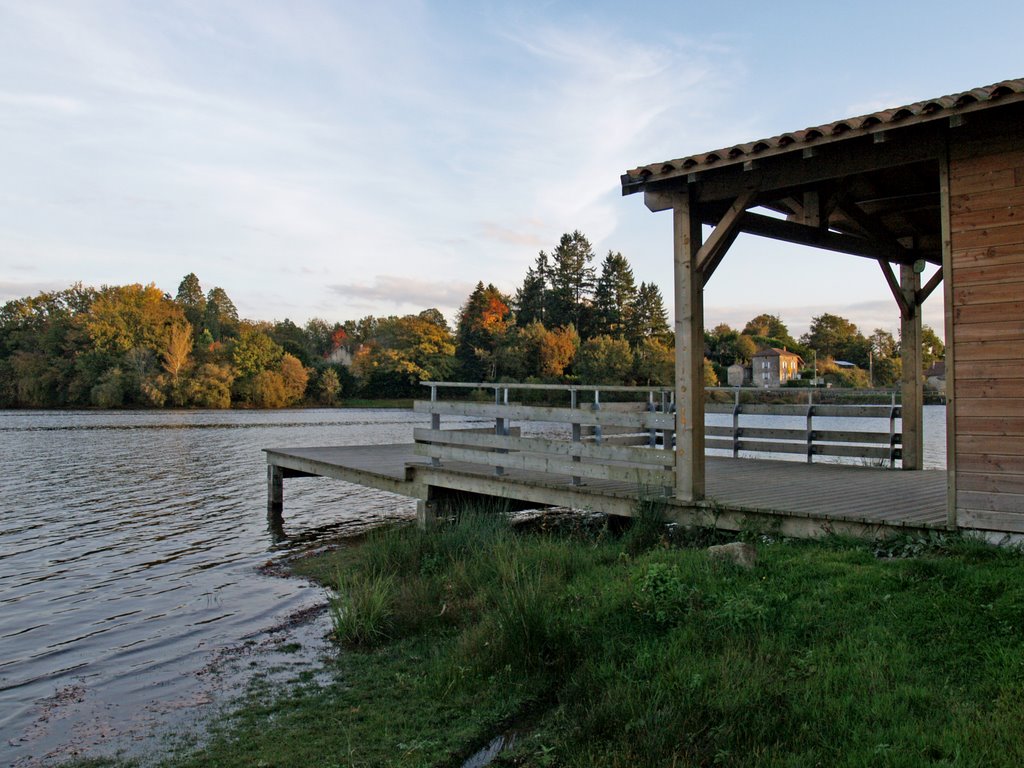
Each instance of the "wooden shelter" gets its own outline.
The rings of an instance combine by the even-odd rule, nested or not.
[[[718,150],[639,167],[621,176],[623,195],[642,193],[651,211],[672,210],[674,230],[676,366],[676,496],[693,503],[705,496],[703,349],[703,288],[741,232],[876,260],[900,311],[903,358],[903,468],[920,469],[922,449],[921,305],[942,285],[945,299],[947,425],[948,525],[964,528],[1024,534],[1024,112],[1024,79],[1019,79]],[[928,263],[940,267],[929,280],[921,281]],[[710,236],[703,238],[703,225],[713,226]]]

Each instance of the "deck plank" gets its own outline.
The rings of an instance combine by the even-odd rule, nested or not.
[[[707,456],[707,496],[716,509],[828,521],[843,520],[881,525],[946,528],[946,473],[942,470],[899,471],[860,466]],[[466,486],[475,479],[498,485],[503,495],[529,499],[547,491],[578,500],[581,507],[605,497],[627,499],[662,495],[661,487],[644,487],[620,481],[588,479],[576,487],[568,476],[555,476],[536,471],[509,469],[500,477],[488,466],[445,461],[441,468],[431,468],[429,459],[416,456],[411,444],[266,449],[268,463],[413,496],[428,474],[431,483],[454,488]]]

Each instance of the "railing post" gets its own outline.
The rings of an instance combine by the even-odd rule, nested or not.
[[[581,441],[581,426],[579,422],[573,422],[571,425],[571,439],[574,444],[579,444]],[[577,389],[574,387],[570,389],[570,408],[575,411],[578,408],[577,395]],[[573,476],[571,480],[574,486],[579,486],[583,483],[581,477]],[[573,463],[580,463],[582,458],[576,454],[572,458]]]
[[[437,431],[440,430],[440,413],[435,412],[431,414],[431,430]],[[438,389],[436,385],[431,385],[430,390],[431,402],[436,404],[438,397]],[[441,460],[436,457],[431,457],[431,466],[436,468],[441,466]]]
[[[594,426],[595,443],[599,445],[602,443],[603,434],[602,425],[598,424]],[[594,400],[592,410],[596,411],[600,411],[600,394],[598,389],[594,389]]]
[[[813,390],[808,395],[808,405],[806,419],[806,441],[807,463],[810,464],[813,462],[813,454],[814,450],[813,443],[814,438],[813,427],[813,417],[814,413],[813,396]]]
[[[740,402],[740,389],[737,387],[735,391],[735,396],[733,414],[732,434],[733,444],[733,458],[738,458],[740,442],[740,438],[739,417],[741,409]]]
[[[896,447],[895,426],[897,415],[896,395],[894,391],[891,395],[889,426],[889,465],[890,469],[895,469]]]
[[[500,436],[508,435],[506,422],[506,418],[498,416],[495,422],[495,435]],[[495,405],[498,406],[502,404],[502,387],[495,386],[494,390],[495,394]],[[500,476],[504,474],[504,467],[497,464],[494,468],[496,475]],[[508,406],[508,388],[504,389],[505,399],[504,405]]]
[[[650,427],[648,437],[648,448],[656,448],[657,442],[657,430]],[[656,408],[654,400],[654,393],[651,389],[648,393],[648,400],[647,409],[649,413],[655,412]]]

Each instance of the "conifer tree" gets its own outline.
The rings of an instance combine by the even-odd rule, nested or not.
[[[620,253],[609,251],[601,265],[601,274],[597,281],[594,296],[594,335],[606,335],[616,338],[623,338],[628,316],[637,291],[632,270],[627,259]]]

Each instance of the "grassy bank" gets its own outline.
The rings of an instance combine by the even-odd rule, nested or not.
[[[254,691],[247,704],[219,726],[207,748],[177,765],[266,766],[455,766],[498,733],[517,730],[517,744],[494,764],[546,766],[1019,766],[1024,758],[1024,558],[1019,554],[957,539],[901,540],[883,546],[838,539],[821,542],[757,541],[759,561],[752,570],[710,561],[704,548],[716,535],[701,531],[668,535],[649,516],[620,537],[599,524],[551,531],[513,530],[496,515],[468,515],[427,535],[409,527],[374,532],[365,543],[299,562],[299,571],[342,587],[335,608],[340,648],[329,685],[299,684],[288,692]]]

